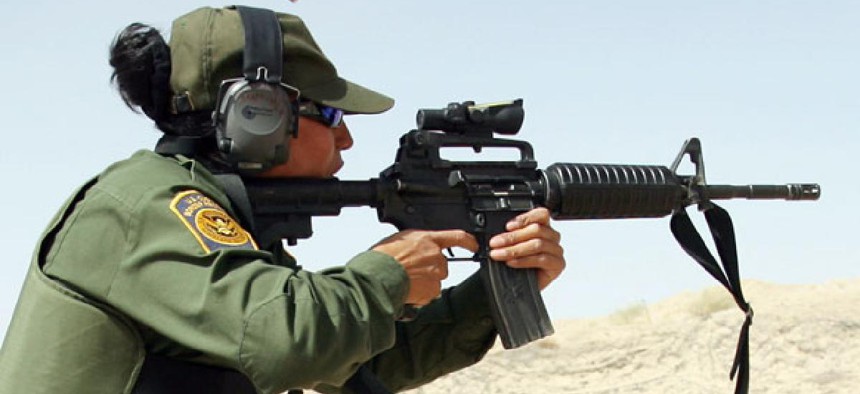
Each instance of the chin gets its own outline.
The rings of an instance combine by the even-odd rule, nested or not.
[[[334,166],[332,172],[331,170],[331,175],[332,177],[341,170],[344,165],[343,161],[338,161]]]

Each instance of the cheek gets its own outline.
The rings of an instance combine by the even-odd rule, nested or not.
[[[298,155],[308,160],[315,161],[320,161],[330,156],[334,151],[334,142],[330,132],[318,132],[310,133],[310,132],[305,135],[291,141],[291,149]]]
[[[303,175],[317,175],[317,173],[328,170],[333,158],[335,151],[333,138],[330,132],[312,132],[306,132],[304,136],[300,133],[300,137],[290,141],[290,157],[287,163],[289,168],[299,172]]]

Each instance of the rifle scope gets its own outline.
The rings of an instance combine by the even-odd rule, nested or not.
[[[517,99],[512,101],[482,104],[476,104],[472,101],[466,101],[462,103],[451,103],[444,109],[419,109],[416,116],[417,128],[423,130],[434,130],[471,135],[484,135],[491,136],[493,132],[505,135],[514,135],[518,133],[522,125],[524,118],[523,99]]]

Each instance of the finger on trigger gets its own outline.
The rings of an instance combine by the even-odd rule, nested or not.
[[[440,231],[431,232],[431,238],[441,249],[445,249],[453,247],[461,247],[474,252],[478,250],[478,245],[476,240],[472,234],[462,230],[444,230]]]

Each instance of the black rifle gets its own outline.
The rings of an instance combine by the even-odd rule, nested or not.
[[[515,348],[553,333],[553,328],[539,291],[534,270],[512,269],[489,258],[488,240],[505,230],[505,223],[519,214],[540,206],[547,207],[556,220],[631,218],[655,218],[681,212],[690,204],[698,204],[700,209],[711,209],[713,200],[739,198],[758,199],[815,200],[820,196],[819,185],[809,184],[727,186],[706,184],[700,142],[694,138],[688,140],[670,168],[654,165],[556,163],[543,170],[538,169],[531,146],[528,142],[494,137],[494,133],[512,135],[519,131],[524,115],[521,99],[515,101],[475,106],[474,102],[452,103],[446,109],[418,110],[417,128],[402,136],[394,164],[381,172],[378,178],[361,181],[330,179],[264,180],[246,179],[246,186],[253,210],[257,232],[262,240],[287,239],[290,244],[312,235],[311,220],[312,216],[337,216],[344,206],[367,206],[376,208],[379,221],[393,224],[399,229],[463,229],[476,237],[481,247],[471,259],[480,262],[480,272],[489,294],[495,324],[505,348]],[[519,161],[452,161],[440,157],[440,149],[449,147],[469,147],[479,152],[484,148],[512,148],[519,151]],[[677,167],[686,155],[695,165],[695,175],[678,175]]]

